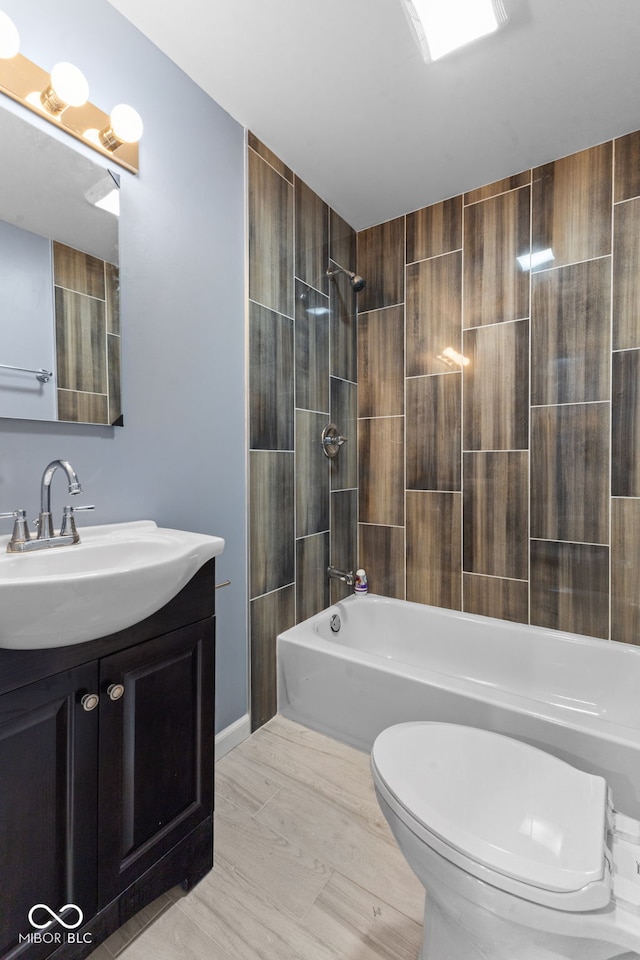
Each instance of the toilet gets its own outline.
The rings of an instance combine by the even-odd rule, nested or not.
[[[584,772],[528,744],[486,730],[439,722],[410,722],[385,729],[374,742],[371,755],[372,774],[378,801],[405,859],[425,887],[424,937],[419,960],[603,960],[640,958],[640,822],[615,812],[605,779]]]

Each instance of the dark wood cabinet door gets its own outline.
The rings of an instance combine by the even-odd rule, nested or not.
[[[97,781],[98,710],[86,711],[81,704],[82,695],[98,692],[98,665],[94,662],[0,696],[0,958],[25,954],[32,958],[51,952],[51,946],[35,946],[19,938],[31,935],[52,918],[41,908],[31,916],[36,925],[30,923],[29,913],[36,904],[44,904],[56,914],[66,904],[76,904],[88,919],[94,914],[97,902],[95,837]],[[65,916],[69,923],[75,923],[79,914],[69,910]],[[64,934],[64,928],[55,923],[46,932]]]
[[[213,701],[214,679],[214,621],[208,619],[100,660],[100,759],[99,763],[98,872],[99,903],[103,906],[119,894],[213,812]],[[113,686],[122,685],[125,693],[117,700],[109,697],[121,692]]]

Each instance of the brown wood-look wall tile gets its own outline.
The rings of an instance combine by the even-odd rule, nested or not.
[[[295,273],[296,277],[323,293],[328,294],[329,279],[326,274],[329,256],[329,209],[327,204],[299,178],[295,177]]]
[[[468,192],[464,196],[464,202],[466,206],[530,184],[531,182],[531,170],[527,170],[518,174],[507,177]]]
[[[614,140],[614,202],[623,201],[640,196],[640,130]]]
[[[300,410],[296,410],[295,458],[296,478],[296,537],[303,537],[329,530],[329,495],[330,491],[329,462],[322,449],[321,434],[327,422],[326,415]]]
[[[609,634],[609,548],[605,546],[577,543],[557,543],[541,540],[532,540],[531,547],[530,622],[535,625],[594,637],[607,638]]]
[[[249,130],[248,135],[248,145],[253,150],[268,163],[292,185],[294,180],[294,175],[291,169],[282,162],[278,156],[274,153],[251,132]]]
[[[415,376],[441,373],[446,370],[446,360],[442,358],[444,349],[452,348],[459,353],[461,349],[462,297],[462,253],[459,251],[406,266],[406,325],[407,357],[406,376]]]
[[[463,368],[464,390],[464,448],[468,450],[520,450],[528,448],[529,418],[529,320],[523,320],[464,331],[463,354],[471,362]]]
[[[329,256],[336,264],[352,272],[356,272],[357,261],[356,238],[356,232],[341,216],[331,209],[330,214],[330,249]]]
[[[353,594],[353,588],[341,581],[332,578],[330,585],[330,603],[332,604],[344,599]]]
[[[288,317],[293,317],[294,229],[294,193],[292,185],[250,149],[248,160],[248,213],[249,235],[248,242],[249,298]]]
[[[110,424],[122,425],[121,384],[121,341],[119,336],[108,334],[107,339],[108,369],[108,419]]]
[[[401,527],[371,525],[360,523],[359,564],[366,570],[370,591],[378,595],[405,599],[405,530]]]
[[[289,452],[251,451],[250,456],[250,596],[254,598],[294,582],[295,576],[294,483],[294,454]]]
[[[404,415],[404,310],[402,306],[395,306],[358,315],[358,417],[376,417]]]
[[[113,264],[105,263],[105,285],[106,307],[107,332],[118,335],[120,334],[119,278],[119,268]]]
[[[357,490],[334,491],[331,495],[330,543],[330,561],[333,566],[343,570],[355,570],[358,566],[358,497]],[[347,595],[353,590],[337,580],[331,580],[331,603]]]
[[[249,308],[249,392],[250,448],[255,449],[292,450],[294,441],[294,321],[251,301]]]
[[[366,286],[358,295],[358,308],[361,313],[404,302],[405,217],[400,217],[367,229],[357,234],[357,254],[358,272],[365,280]]]
[[[295,314],[295,402],[297,407],[317,411],[329,411],[329,299],[297,279],[296,283]]]
[[[338,456],[330,460],[331,490],[354,489],[358,484],[358,429],[357,406],[357,387],[354,383],[332,377],[330,383],[330,421],[336,424],[339,434],[347,438],[347,442],[341,446]]]
[[[640,347],[640,313],[638,306],[640,299],[640,199],[634,199],[614,207],[613,301],[613,349],[627,349]]]
[[[528,576],[528,452],[465,453],[463,459],[464,494],[463,523],[463,568],[465,572],[525,580]]]
[[[461,374],[445,374],[407,379],[406,413],[407,417],[407,489],[446,491],[461,490]]]
[[[516,258],[529,252],[530,188],[524,187],[472,205],[465,209],[464,228],[464,288],[463,297],[464,327],[471,327],[529,317],[529,274],[520,268]]]
[[[528,623],[528,583],[524,581],[491,577],[465,573],[463,579],[464,612],[520,623]]]
[[[338,274],[330,280],[330,367],[331,376],[355,382],[357,378],[357,324],[356,295],[350,285],[348,278],[343,274]]]
[[[638,600],[638,584],[640,580],[640,500],[613,498],[612,503],[611,564],[611,639],[634,644],[640,644],[640,604]]]
[[[358,425],[360,474],[359,503],[359,518],[362,523],[403,526],[404,522],[404,417],[389,417],[370,420],[360,420]]]
[[[329,532],[303,538],[297,540],[296,545],[297,560],[296,567],[296,623],[300,622],[327,608],[330,602],[327,570],[329,563]]]
[[[612,386],[612,497],[633,497],[640,496],[640,349],[613,353]]]
[[[58,388],[106,394],[107,388],[106,326],[104,301],[55,286],[57,380]]]
[[[252,732],[258,728],[277,713],[277,635],[295,625],[295,586],[292,584],[281,589],[251,601],[250,608],[251,642],[251,716]]]
[[[100,299],[105,301],[105,262],[88,254],[65,245],[54,241],[53,246],[54,276],[54,284],[71,291]]]
[[[58,407],[58,420],[83,423],[92,423],[106,425],[110,423],[108,409],[108,399],[106,395],[79,392],[70,390],[58,389],[57,393]]]
[[[532,219],[532,251],[537,252],[551,248],[555,257],[554,265],[559,266],[611,254],[612,152],[612,141],[597,146],[534,169],[533,174]]]
[[[461,495],[457,493],[443,493],[416,491],[408,491],[406,496],[407,508],[407,557],[406,562],[407,600],[458,610],[461,608]]]
[[[609,403],[597,403],[532,408],[531,489],[531,536],[536,538],[601,544],[609,542]]]
[[[611,262],[609,257],[541,272],[532,276],[531,357],[531,401],[534,405],[609,400],[610,364]]]
[[[410,263],[458,250],[462,247],[462,197],[458,196],[426,207],[407,215],[406,222],[406,263]]]

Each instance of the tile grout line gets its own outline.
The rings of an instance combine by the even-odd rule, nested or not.
[[[285,786],[284,784],[281,784],[273,794],[255,811],[251,815],[251,819],[256,819],[258,815],[274,798],[278,796]]]
[[[613,379],[614,315],[614,288],[615,272],[614,267],[615,245],[615,225],[616,215],[615,192],[616,143],[615,137],[612,142],[611,197],[612,201],[610,231],[610,242],[611,258],[610,267],[609,334],[610,338],[609,371],[609,397],[610,403],[608,425],[609,455],[607,483],[608,483],[608,538],[609,542],[608,561],[608,626],[607,639],[613,639],[613,629],[613,508],[613,412],[614,404]]]

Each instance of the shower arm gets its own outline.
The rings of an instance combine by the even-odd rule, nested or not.
[[[365,280],[354,272],[345,269],[337,265],[333,266],[330,263],[325,274],[331,279],[334,279],[337,274],[343,274],[348,277],[350,284],[354,291],[358,292],[365,287]]]

